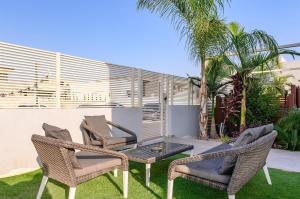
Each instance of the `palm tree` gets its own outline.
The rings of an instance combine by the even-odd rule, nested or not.
[[[242,92],[242,96],[240,124],[240,130],[244,130],[246,127],[246,113],[247,109],[246,104],[246,95],[247,83],[252,74],[253,71],[258,70],[262,70],[271,69],[279,65],[279,56],[282,54],[296,55],[300,55],[296,51],[284,49],[280,49],[275,39],[270,35],[263,31],[259,30],[255,30],[251,32],[246,32],[244,28],[237,23],[233,22],[228,25],[228,43],[229,43],[227,52],[224,55],[224,59],[225,65],[231,67],[241,76],[243,88]]]
[[[217,95],[226,95],[226,93],[224,90],[225,86],[233,82],[230,80],[228,80],[231,73],[231,72],[230,68],[225,67],[222,65],[223,63],[222,57],[215,57],[211,59],[210,59],[206,68],[205,75],[206,73],[208,91],[208,95],[211,101],[211,113],[212,117],[211,120],[210,137],[215,139],[218,138],[217,131],[216,133],[215,114],[215,99]]]
[[[229,1],[225,0],[138,0],[137,5],[138,9],[148,9],[150,12],[159,14],[162,18],[169,18],[174,25],[176,30],[180,33],[180,37],[186,39],[186,46],[192,59],[200,63],[201,69],[201,78],[200,101],[200,107],[201,109],[199,118],[200,132],[200,137],[207,138],[207,86],[205,72],[206,58],[212,56],[218,55],[218,51],[222,48],[225,38],[226,28],[223,22],[219,17],[219,10],[224,8],[224,4]]]

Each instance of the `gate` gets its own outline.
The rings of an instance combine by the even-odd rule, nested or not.
[[[142,101],[143,123],[143,140],[147,140],[154,139],[159,137],[164,136],[165,132],[166,124],[166,104],[167,96],[166,89],[167,91],[166,80],[166,76],[162,74],[144,70],[142,72],[142,88],[143,92]]]

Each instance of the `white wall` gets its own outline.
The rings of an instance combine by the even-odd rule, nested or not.
[[[168,114],[167,123],[167,135],[171,136],[180,137],[191,137],[195,138],[198,137],[199,133],[199,106],[197,105],[171,105],[167,107]]]
[[[142,117],[142,109],[140,108],[113,108],[115,109],[111,109],[111,121],[127,128],[135,132],[137,136],[138,142],[142,140],[143,137],[142,132],[143,134]],[[120,132],[116,129],[113,129],[113,131],[117,133]]]
[[[38,165],[36,160],[37,154],[33,145],[30,139],[32,134],[38,134],[45,135],[41,127],[44,122],[69,130],[74,141],[77,142],[82,143],[82,134],[79,127],[84,115],[106,115],[107,119],[119,124],[137,133],[139,142],[142,138],[143,129],[142,122],[142,110],[139,108],[84,108],[80,109],[0,109],[0,133],[1,137],[0,142],[0,177],[12,175],[35,169],[39,166]],[[168,114],[167,121],[167,131],[168,135],[173,135],[177,137],[197,137],[199,129],[198,120],[199,106],[177,105],[167,107]]]
[[[1,137],[0,142],[0,177],[17,173],[24,171],[31,170],[38,167],[36,160],[37,154],[30,139],[32,134],[38,134],[45,135],[41,127],[44,122],[63,128],[69,129],[74,142],[82,143],[82,134],[79,127],[84,115],[106,115],[107,120],[111,120],[122,125],[127,128],[134,131],[140,136],[142,132],[142,121],[141,123],[142,114],[141,110],[136,108],[97,108],[99,109],[91,108],[87,108],[83,109],[0,109],[0,133]]]

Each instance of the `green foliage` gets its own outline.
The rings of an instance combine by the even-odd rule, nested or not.
[[[231,73],[231,70],[227,67],[222,65],[222,57],[215,57],[210,59],[207,65],[205,73],[207,80],[208,95],[211,99],[211,100],[215,98],[218,94],[224,94],[223,88],[228,84],[233,82],[231,81],[229,81],[228,78]]]
[[[277,77],[270,74],[261,74],[249,79],[247,90],[247,97],[246,101],[247,105],[247,126],[255,126],[269,123],[273,122],[278,113],[280,106],[280,99],[283,95],[284,86],[286,81],[286,77]]]
[[[211,123],[210,134],[211,138],[218,138],[217,131],[216,133],[215,114],[215,100],[216,96],[221,94],[225,95],[224,89],[227,84],[231,83],[232,82],[228,80],[228,76],[230,75],[230,70],[227,69],[227,67],[222,66],[222,57],[214,57],[210,59],[207,65],[205,70],[205,74],[207,81],[207,91],[208,95],[211,100],[211,106],[212,106],[211,110],[211,114],[212,118]]]
[[[287,81],[287,77],[278,77],[274,74],[270,73],[263,73],[259,74],[256,74],[249,78],[247,84],[247,97],[246,101],[247,105],[247,126],[252,127],[269,123],[274,123],[275,119],[277,118],[280,106],[280,99],[284,94],[284,87]],[[233,125],[231,130],[238,131],[240,123],[240,117],[230,116],[228,122]]]
[[[295,109],[290,111],[287,116],[281,119],[276,126],[276,130],[278,131],[277,143],[283,147],[284,148],[289,150],[296,151],[294,150],[300,151],[300,111]]]
[[[227,135],[221,135],[221,138],[220,138],[222,142],[222,143],[226,143],[230,141],[231,139],[232,138]]]
[[[248,83],[252,77],[252,73],[259,70],[261,71],[273,69],[279,67],[279,55],[286,54],[294,56],[296,55],[300,55],[298,52],[291,50],[284,49],[280,49],[275,39],[264,31],[260,30],[254,30],[250,32],[246,32],[244,28],[237,23],[233,22],[228,25],[228,51],[224,55],[224,61],[226,65],[234,69],[237,73],[241,75],[242,79],[243,87],[243,95],[241,108],[240,129],[244,129],[246,126],[246,118],[249,114],[251,118],[251,114],[247,113],[247,95]],[[252,95],[255,95],[255,92],[259,93],[260,99],[256,101],[261,107],[261,109],[266,109],[267,104],[262,100],[266,100],[268,101],[265,89],[253,91]],[[257,118],[252,115],[252,120]],[[267,114],[266,112],[263,114]]]
[[[228,47],[227,53],[224,54],[224,59],[227,65],[231,67],[242,76],[245,81],[251,76],[252,72],[258,70],[262,71],[277,68],[279,65],[279,55],[285,54],[293,56],[297,55],[299,57],[300,53],[292,50],[284,49],[280,49],[276,40],[270,35],[266,32],[261,30],[255,30],[248,32],[245,31],[244,27],[235,22],[228,23]]]

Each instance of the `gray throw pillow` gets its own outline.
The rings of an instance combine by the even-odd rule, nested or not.
[[[267,134],[271,133],[274,129],[274,125],[272,124],[267,124],[269,125],[265,125],[266,130],[266,134]]]
[[[55,126],[54,126],[44,123],[42,126],[45,132],[45,136],[48,137],[56,139],[65,140],[63,141],[68,141],[72,142],[72,139],[70,134],[68,130],[66,129],[62,129]],[[75,150],[73,149],[68,149],[69,154],[70,158],[73,168],[81,169],[82,168],[75,154]]]
[[[100,135],[101,136],[105,138],[111,138],[111,135],[109,126],[107,124],[106,119],[104,115],[100,115],[98,116],[83,116],[85,117],[85,121],[87,125],[95,131],[96,132],[92,132],[97,139]]]
[[[265,126],[258,126],[260,127],[250,128],[246,129],[238,138],[235,142],[234,145],[234,146],[239,147],[237,146],[242,146],[250,143],[254,141],[260,137],[265,134],[266,128],[265,130]]]
[[[249,144],[255,141],[261,137],[269,133],[273,130],[273,126],[272,124],[268,124],[270,125],[260,126],[255,128],[251,128],[247,129],[242,133],[241,134],[235,142],[233,146],[233,148]],[[219,174],[232,174],[233,171],[238,157],[228,156],[226,157],[225,157],[222,165],[221,166],[218,171]]]

